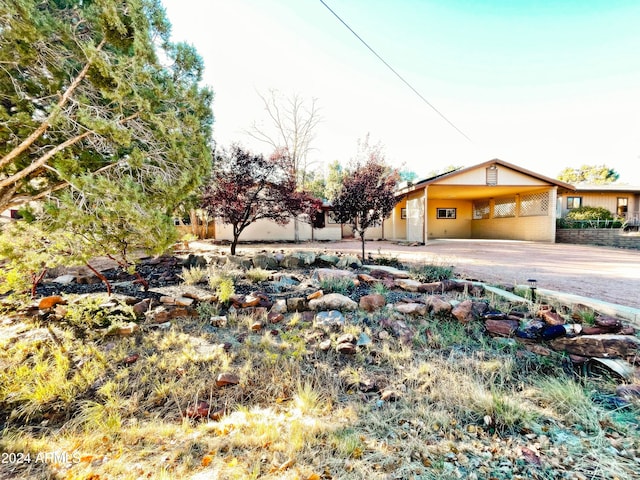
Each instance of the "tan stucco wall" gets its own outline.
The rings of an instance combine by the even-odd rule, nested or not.
[[[475,220],[471,221],[471,238],[486,239],[502,239],[553,242],[555,241],[555,229],[550,225],[549,218],[551,217],[538,216],[532,217],[494,218],[493,219]]]
[[[617,210],[617,198],[628,198],[628,212],[632,213],[640,211],[640,205],[638,201],[638,196],[632,193],[603,192],[599,193],[591,192],[587,193],[581,192],[577,192],[570,194],[566,194],[561,197],[562,217],[566,216],[569,211],[567,208],[567,197],[582,197],[582,206],[599,207],[604,207],[615,215]]]
[[[406,208],[406,198],[403,198],[395,207],[391,215],[384,223],[384,235],[386,239],[397,239],[399,240],[406,239],[406,219],[401,219],[401,212],[403,208]]]
[[[501,165],[497,165],[497,185],[519,185],[524,186],[547,185],[549,184],[541,180],[516,171]],[[486,168],[478,168],[455,175],[449,178],[444,178],[438,181],[438,185],[486,185]]]
[[[427,221],[427,235],[429,239],[436,238],[471,238],[472,204],[470,201],[454,200],[430,199],[428,202]],[[438,219],[436,213],[438,208],[456,208],[456,219]]]

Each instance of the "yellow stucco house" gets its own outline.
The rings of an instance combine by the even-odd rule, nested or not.
[[[556,219],[560,211],[557,202],[558,197],[574,191],[574,186],[555,179],[549,178],[498,159],[494,159],[471,167],[461,169],[407,185],[402,185],[397,194],[402,197],[391,216],[384,222],[382,236],[387,239],[424,243],[431,239],[444,238],[477,239],[501,239],[555,242]]]
[[[603,207],[610,211],[613,215],[622,219],[630,226],[637,228],[640,224],[640,186],[634,186],[616,183],[607,185],[601,185],[579,184],[575,185],[575,191],[564,194],[559,197],[558,201],[560,209],[560,215],[563,217],[573,209],[585,206],[594,207]]]

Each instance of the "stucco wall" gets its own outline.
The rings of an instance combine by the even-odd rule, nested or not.
[[[429,199],[428,203],[427,220],[427,235],[429,239],[434,238],[471,238],[472,205],[471,201],[455,200]],[[456,208],[456,219],[437,219],[437,209],[443,208]]]
[[[293,219],[287,225],[281,225],[269,220],[263,219],[255,222],[247,227],[241,234],[239,239],[241,242],[278,241],[296,241],[295,234],[295,225]],[[319,240],[341,240],[341,229],[340,225],[332,224],[327,224],[324,228],[318,229],[312,229],[310,224],[302,221],[298,221],[298,241],[307,241],[312,239]],[[232,241],[233,237],[233,230],[231,225],[219,222],[216,222],[215,236],[216,240],[221,240]]]
[[[632,213],[640,210],[640,205],[638,201],[638,196],[632,193],[618,192],[604,192],[600,193],[592,192],[575,192],[575,193],[563,195],[559,200],[562,208],[561,212],[562,218],[570,211],[567,207],[567,197],[582,197],[582,206],[599,207],[604,207],[615,215],[617,210],[617,198],[628,198],[628,212]]]
[[[525,217],[495,218],[479,220],[473,220],[471,223],[471,238],[484,239],[502,239],[553,242],[555,237],[554,231],[549,224],[549,217],[539,216],[534,217]]]
[[[516,171],[501,165],[497,165],[497,185],[515,185],[524,186],[547,185],[549,184],[541,180]],[[486,168],[478,168],[455,175],[450,178],[444,178],[438,181],[438,185],[486,185]]]

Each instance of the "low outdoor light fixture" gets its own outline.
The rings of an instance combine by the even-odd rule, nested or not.
[[[528,279],[527,281],[529,285],[531,292],[531,298],[532,302],[536,302],[536,296],[537,280],[535,279]]]

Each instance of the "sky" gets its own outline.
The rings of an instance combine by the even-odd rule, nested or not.
[[[173,40],[193,44],[205,62],[204,82],[214,90],[214,137],[218,145],[229,146],[236,141],[255,152],[270,154],[269,147],[252,139],[247,132],[255,122],[268,130],[271,126],[259,95],[277,89],[285,98],[298,95],[309,104],[314,98],[321,117],[309,156],[312,167],[321,169],[336,159],[345,165],[357,152],[358,141],[368,134],[372,143],[382,143],[388,164],[417,173],[419,178],[451,165],[470,166],[496,158],[553,178],[564,168],[606,164],[620,173],[620,182],[640,185],[640,4],[637,0],[323,0],[401,76],[460,131],[462,135],[408,87],[350,32],[320,0],[162,0],[172,27]]]

